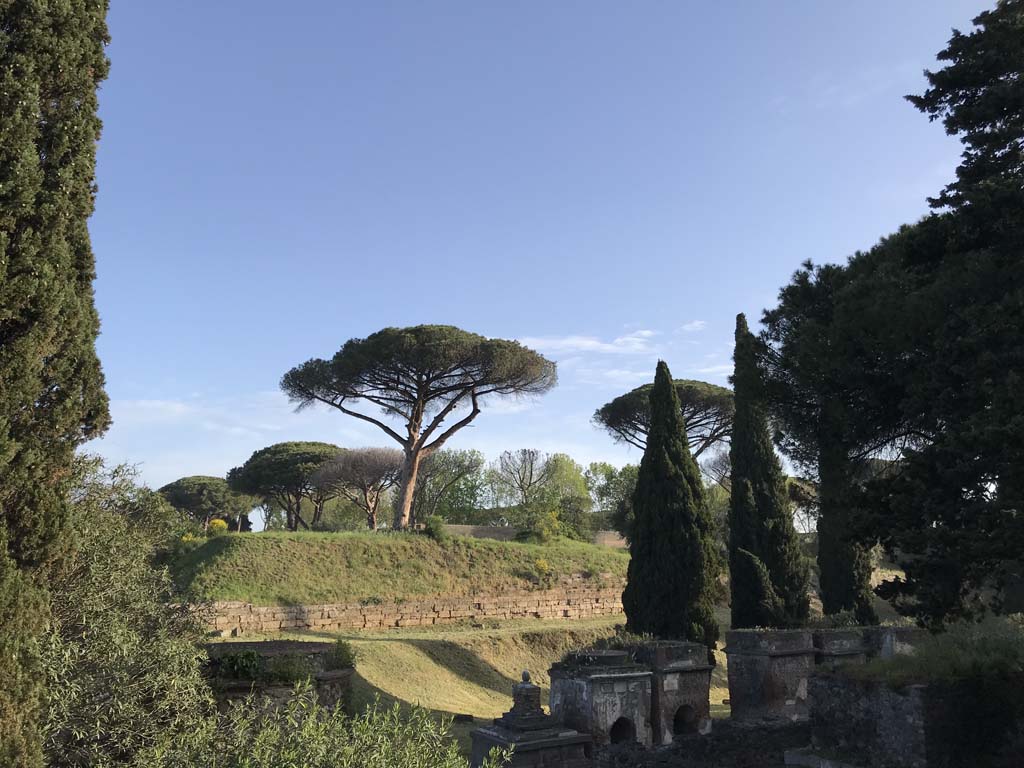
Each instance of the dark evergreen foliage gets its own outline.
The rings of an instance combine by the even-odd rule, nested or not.
[[[955,179],[932,203],[941,211],[918,228],[926,232],[896,255],[909,288],[907,321],[901,324],[908,339],[885,355],[886,360],[908,360],[898,372],[902,388],[901,413],[912,426],[915,438],[900,455],[899,470],[872,483],[863,523],[880,534],[884,544],[903,555],[906,577],[880,589],[900,610],[934,626],[950,617],[974,616],[986,607],[1001,611],[1006,580],[1021,571],[1024,544],[1024,312],[1024,1],[1006,0],[974,20],[976,28],[968,34],[956,32],[938,58],[946,67],[927,74],[930,87],[921,97],[907,97],[932,120],[942,120],[948,134],[961,136],[965,151]]]
[[[735,370],[732,381],[735,395],[735,411],[730,456],[732,470],[729,521],[729,547],[732,626],[738,628],[761,626],[782,627],[799,626],[807,620],[809,610],[807,565],[803,557],[790,512],[785,478],[770,439],[765,400],[765,388],[759,363],[759,344],[748,328],[745,316],[737,315],[734,358]]]
[[[781,446],[798,462],[815,468],[820,482],[820,553],[822,595],[826,610],[866,610],[868,562],[862,545],[880,541],[899,558],[906,574],[877,590],[902,612],[932,626],[991,608],[999,610],[1007,579],[1020,570],[1024,539],[1024,346],[1020,330],[1024,325],[1024,54],[1024,1],[1008,0],[975,19],[976,29],[968,35],[956,32],[939,58],[947,67],[927,74],[931,88],[922,96],[907,97],[932,119],[941,119],[950,134],[960,135],[966,149],[955,180],[934,201],[936,213],[852,258],[847,266],[804,267],[781,293],[779,307],[766,314],[766,337],[772,346],[773,403],[782,426]]]
[[[730,581],[742,584],[742,590],[734,590],[731,605],[732,615],[740,617],[744,623],[737,625],[734,620],[733,628],[773,627],[784,627],[789,626],[779,619],[786,616],[786,608],[774,588],[768,571],[761,559],[743,548],[730,552]]]
[[[654,384],[650,393],[651,425],[633,499],[635,519],[630,542],[631,557],[623,599],[628,631],[664,638],[686,639],[715,647],[719,630],[713,614],[713,599],[718,563],[713,536],[713,524],[707,507],[701,475],[687,444],[686,431],[677,394],[667,364],[659,362]]]
[[[856,333],[840,334],[843,324],[835,321],[837,300],[851,280],[843,267],[806,264],[779,293],[779,306],[764,315],[768,398],[779,430],[777,437],[786,454],[818,481],[818,520],[820,587],[823,608],[828,615],[853,610],[864,623],[876,621],[871,603],[869,553],[873,540],[857,538],[851,523],[857,468],[882,441],[879,425],[889,423],[880,410],[893,404],[887,389],[873,379],[867,365],[869,339]],[[864,402],[852,400],[852,389],[864,398]]]
[[[33,585],[39,569],[60,549],[67,518],[64,484],[76,445],[103,432],[109,418],[102,376],[94,345],[99,323],[93,302],[94,263],[87,226],[94,202],[95,144],[100,133],[96,91],[107,72],[106,0],[51,2],[0,1],[0,330],[0,570],[0,612],[3,622],[2,688],[0,695],[0,764],[13,767],[39,765],[38,708],[40,689],[33,642],[44,616],[35,615],[46,602]]]

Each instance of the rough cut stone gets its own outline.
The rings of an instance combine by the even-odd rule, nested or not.
[[[501,717],[494,720],[492,725],[477,729],[471,733],[472,743],[471,767],[478,768],[493,748],[502,749],[512,747],[513,753],[509,768],[590,768],[591,737],[561,725],[555,718],[544,713],[540,701],[540,688],[530,682],[529,672],[524,672],[522,682],[513,686],[513,707]]]

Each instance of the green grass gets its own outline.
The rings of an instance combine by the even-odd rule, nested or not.
[[[441,595],[455,596],[535,588],[545,561],[551,580],[582,573],[594,584],[624,577],[629,559],[626,551],[562,539],[545,544],[518,543],[454,537],[439,543],[423,535],[355,533],[253,533],[228,535],[210,539],[197,548],[178,557],[170,566],[177,585],[192,599],[245,601],[258,605],[283,605],[352,602],[377,599],[385,601]]]
[[[397,702],[406,707],[416,704],[444,717],[467,713],[477,718],[475,723],[454,723],[453,730],[463,748],[468,748],[469,731],[510,709],[512,684],[519,681],[522,670],[530,670],[533,681],[541,687],[543,702],[546,707],[550,682],[547,670],[569,650],[590,645],[599,639],[611,636],[623,617],[602,617],[568,622],[557,620],[527,620],[511,622],[484,622],[485,626],[455,625],[373,631],[320,633],[301,632],[272,635],[273,639],[330,640],[343,637],[356,652],[356,674],[353,681],[353,703],[359,711],[378,696],[385,704]],[[728,716],[728,706],[722,703],[728,696],[724,654],[718,653],[719,665],[713,673],[711,696],[713,716]]]

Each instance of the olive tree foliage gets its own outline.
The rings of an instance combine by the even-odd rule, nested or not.
[[[728,440],[731,434],[734,408],[732,392],[726,388],[705,382],[679,379],[674,381],[683,419],[686,425],[688,442],[692,456],[696,461],[707,450]],[[610,401],[596,411],[593,417],[594,424],[606,430],[615,440],[644,450],[651,425],[650,396],[652,384],[645,384]]]
[[[371,447],[343,450],[335,457],[324,463],[312,476],[313,484],[327,494],[342,496],[356,505],[365,513],[368,530],[376,530],[378,525],[378,508],[387,491],[397,482],[401,470],[403,457],[401,451],[394,449]]]
[[[161,495],[139,485],[133,469],[122,467],[107,470],[98,459],[86,458],[76,464],[70,496],[70,547],[48,570],[51,597],[51,621],[43,646],[47,696],[44,729],[46,761],[51,768],[134,766],[148,765],[146,756],[153,745],[189,732],[213,711],[210,693],[200,671],[202,629],[195,613],[182,606],[166,570],[154,567],[152,560],[181,519]]]
[[[187,738],[175,740],[152,750],[152,768],[335,768],[469,768],[469,763],[460,753],[457,741],[450,735],[450,721],[439,721],[427,710],[417,707],[405,711],[397,704],[387,708],[375,701],[359,717],[350,718],[339,708],[329,710],[320,705],[309,685],[300,685],[282,708],[267,710],[251,700],[203,723]],[[493,750],[479,768],[500,768],[509,762],[511,753]]]
[[[336,457],[341,449],[335,445],[319,442],[282,442],[256,451],[244,464],[229,471],[227,481],[232,490],[264,500],[264,504],[284,510],[287,530],[296,531],[300,525],[308,530],[320,522],[325,505],[336,493],[313,482],[313,475],[327,461]],[[308,522],[303,516],[303,500],[312,506],[312,515]]]
[[[213,518],[223,519],[238,531],[247,530],[247,515],[259,502],[254,497],[234,492],[224,478],[208,476],[187,476],[174,481],[160,488],[159,492],[171,506],[180,511],[206,531]]]
[[[439,514],[447,518],[474,511],[480,506],[484,482],[483,473],[485,461],[480,451],[443,449],[431,454],[421,463],[418,475],[413,508],[413,522],[424,521],[430,516]]]
[[[542,394],[556,385],[556,364],[515,341],[491,339],[451,326],[423,325],[404,328],[386,328],[365,338],[348,340],[331,359],[312,359],[288,371],[281,380],[281,388],[300,409],[321,403],[376,426],[400,445],[404,455],[393,527],[404,530],[409,524],[421,461],[442,448],[455,433],[472,423],[490,397],[510,397]]]

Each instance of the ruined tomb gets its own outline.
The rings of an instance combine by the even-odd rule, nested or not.
[[[816,651],[811,632],[807,630],[734,630],[726,633],[726,647],[731,713],[733,720],[745,721],[806,719],[808,715],[807,680],[815,665]]]
[[[648,748],[654,743],[651,719],[653,674],[650,668],[637,664],[625,650],[587,650],[571,654],[550,669],[551,685],[550,700],[552,716],[578,731],[591,735],[596,745],[616,744],[634,742]]]
[[[477,768],[482,764],[492,748],[514,748],[509,768],[590,768],[591,737],[561,725],[555,717],[545,714],[541,706],[541,689],[532,683],[528,672],[524,672],[522,682],[513,686],[513,707],[490,725],[474,730],[471,734],[472,743],[471,766]]]
[[[650,668],[652,672],[651,722],[654,745],[670,744],[678,736],[709,733],[711,729],[710,704],[710,685],[713,666],[708,663],[707,647],[696,643],[662,641],[649,643],[636,647],[634,657],[638,663]]]

